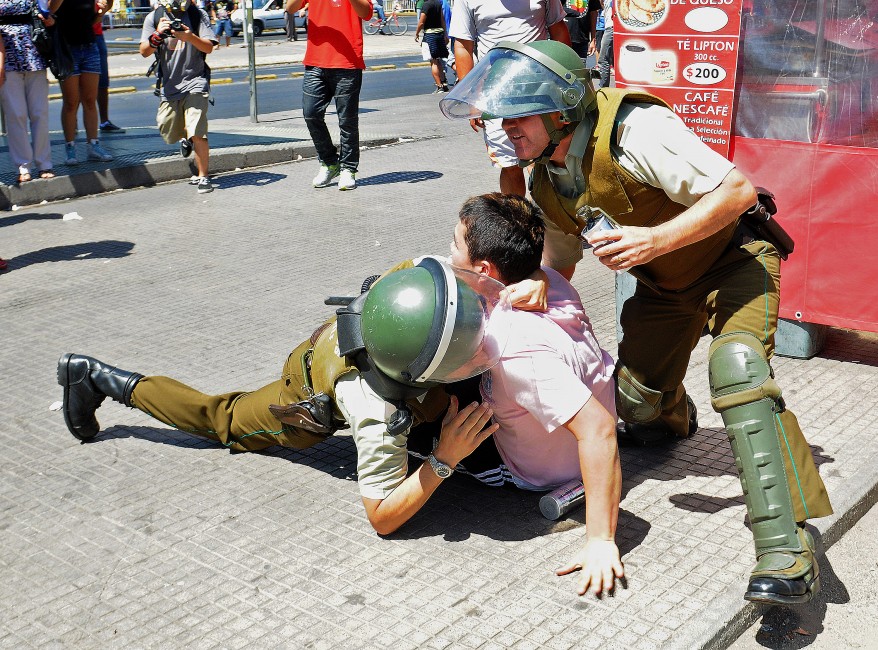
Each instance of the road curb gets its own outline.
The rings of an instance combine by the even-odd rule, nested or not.
[[[185,180],[196,173],[194,160],[172,156],[167,158],[133,165],[115,167],[104,170],[93,170],[67,175],[59,175],[51,179],[35,179],[22,185],[0,185],[0,210],[39,204],[44,201],[52,202],[127,189],[150,187],[161,183]],[[210,156],[211,174],[217,174],[237,170],[298,161],[315,157],[317,152],[312,144],[292,143],[262,146],[256,149],[242,147],[233,147],[211,151]],[[389,138],[385,137],[360,142],[363,148],[377,147],[400,142],[398,137]]]
[[[693,625],[696,629],[691,633],[680,637],[667,647],[682,650],[725,650],[771,607],[764,605],[759,605],[743,600],[743,595],[746,584],[746,577],[737,585],[733,585],[715,599],[710,610],[717,613],[713,618],[706,618]],[[818,563],[825,560],[826,551],[857,523],[878,501],[878,468],[873,472],[859,475],[858,480],[851,480],[844,493],[832,494],[835,514],[817,521],[820,525],[815,536]]]

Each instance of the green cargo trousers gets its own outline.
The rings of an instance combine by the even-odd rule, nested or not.
[[[149,415],[175,428],[220,442],[225,446],[236,451],[254,451],[277,445],[304,450],[327,437],[281,423],[269,410],[269,404],[285,405],[306,399],[301,359],[310,346],[310,341],[305,341],[290,354],[284,366],[280,379],[252,392],[233,392],[217,395],[207,395],[169,377],[147,376],[137,382],[131,397],[131,405]]]
[[[619,347],[619,366],[647,388],[661,392],[661,413],[658,420],[679,436],[688,435],[688,409],[683,382],[691,355],[706,325],[712,337],[731,332],[749,332],[762,341],[768,360],[773,356],[779,304],[780,274],[780,258],[772,245],[761,240],[741,246],[730,246],[716,264],[694,284],[684,290],[659,292],[639,282],[633,296],[625,302],[620,318],[623,334]],[[830,515],[832,508],[808,446],[794,414],[788,408],[778,415],[787,440],[782,451],[796,521]]]

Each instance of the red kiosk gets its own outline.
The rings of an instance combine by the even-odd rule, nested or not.
[[[665,99],[688,125],[712,147],[731,158],[754,183],[772,190],[779,208],[776,217],[796,242],[795,252],[783,264],[780,315],[792,324],[817,324],[878,332],[878,97],[878,0],[616,0],[614,49],[617,86],[642,88]]]

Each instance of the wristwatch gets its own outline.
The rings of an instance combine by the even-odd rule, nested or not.
[[[432,454],[427,457],[427,461],[433,470],[440,479],[445,479],[451,476],[454,470],[448,465],[440,461]]]

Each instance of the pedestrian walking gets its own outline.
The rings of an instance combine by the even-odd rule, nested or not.
[[[320,162],[320,168],[312,183],[315,188],[329,187],[337,176],[339,190],[355,189],[359,160],[359,98],[365,64],[363,57],[363,21],[370,19],[373,11],[371,0],[311,0],[309,4],[309,32],[307,46],[303,62],[306,68],[303,80],[303,115]],[[338,149],[333,143],[325,121],[326,108],[334,98],[339,123],[340,141]],[[285,10],[291,14],[303,7],[303,0],[288,0]]]

